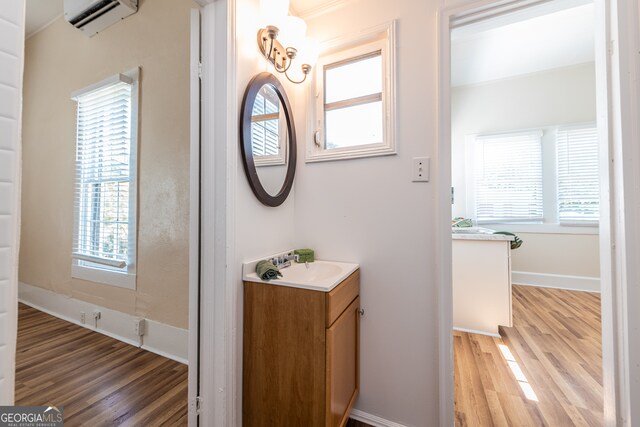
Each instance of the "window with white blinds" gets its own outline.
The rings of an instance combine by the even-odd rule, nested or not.
[[[77,104],[77,125],[75,211],[75,228],[73,244],[74,277],[127,287],[131,287],[131,282],[112,279],[103,280],[98,277],[86,277],[82,272],[83,268],[104,270],[99,277],[105,276],[104,272],[128,275],[134,272],[135,257],[136,177],[136,123],[133,112],[138,109],[134,103],[137,81],[125,75],[118,75],[72,95]]]
[[[543,189],[541,131],[476,136],[474,144],[474,167],[475,213],[477,222],[543,221]]]
[[[588,225],[597,224],[599,217],[599,183],[598,160],[598,147],[597,128],[594,124],[559,127],[556,134],[557,160],[557,184],[558,216],[560,224],[583,224]]]

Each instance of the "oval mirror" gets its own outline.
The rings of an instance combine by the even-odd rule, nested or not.
[[[296,164],[296,140],[294,123],[289,101],[280,82],[272,74],[265,72],[257,75],[253,78],[246,89],[242,103],[240,133],[240,140],[244,169],[252,191],[263,204],[274,207],[282,204],[286,199],[292,187]]]

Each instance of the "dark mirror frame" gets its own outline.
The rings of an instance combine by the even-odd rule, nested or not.
[[[295,128],[290,104],[282,85],[276,77],[270,73],[264,72],[257,75],[249,82],[242,101],[240,129],[240,142],[244,169],[251,189],[260,202],[267,206],[274,207],[281,205],[286,199],[292,187],[296,168],[296,149],[297,145]],[[280,100],[287,126],[288,151],[287,170],[283,185],[278,193],[274,196],[270,195],[264,188],[258,176],[252,151],[251,130],[253,106],[258,92],[266,83],[273,86]]]

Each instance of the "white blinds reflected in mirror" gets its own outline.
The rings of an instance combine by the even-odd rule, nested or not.
[[[285,123],[283,119],[278,96],[273,86],[266,84],[261,88],[256,96],[252,111],[251,137],[252,149],[254,160],[256,166],[279,165],[286,163],[286,129],[283,127]]]

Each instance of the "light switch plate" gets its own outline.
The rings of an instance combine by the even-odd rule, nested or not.
[[[412,182],[429,182],[430,166],[430,158],[426,157],[414,157],[412,160]]]

